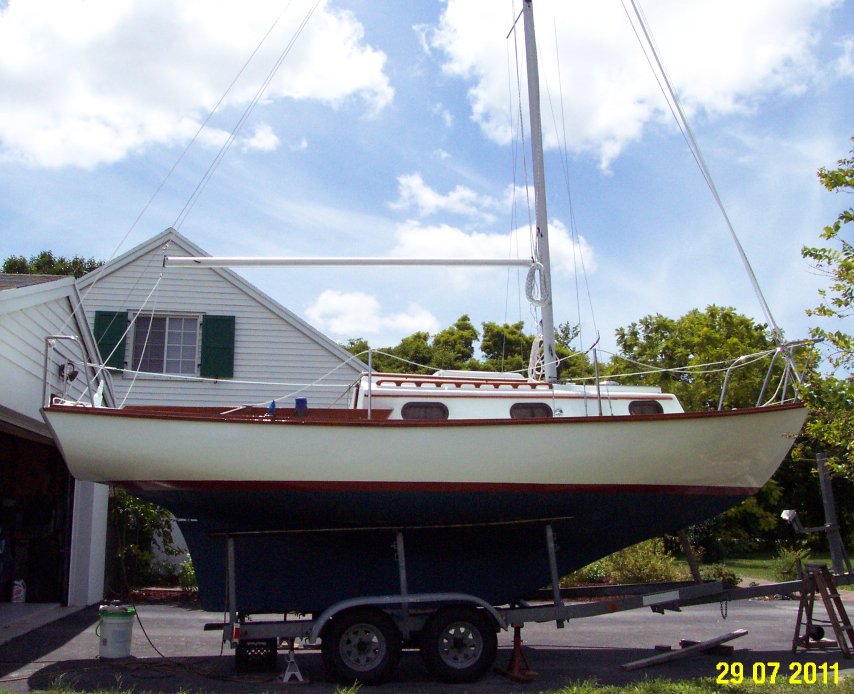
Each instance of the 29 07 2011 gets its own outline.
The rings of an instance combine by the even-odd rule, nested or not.
[[[793,662],[788,664],[784,669],[780,662],[767,662],[745,663],[735,662],[717,662],[716,667],[718,674],[716,684],[729,685],[737,685],[749,682],[756,684],[776,684],[779,676],[781,681],[788,674],[788,683],[796,685],[839,684],[839,667],[837,663]]]

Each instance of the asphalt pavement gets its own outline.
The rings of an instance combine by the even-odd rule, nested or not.
[[[625,684],[651,678],[680,679],[725,675],[738,663],[747,678],[769,672],[779,663],[779,679],[794,673],[807,662],[817,663],[819,676],[826,670],[831,678],[837,670],[841,679],[854,664],[835,649],[791,652],[798,602],[790,600],[753,600],[691,607],[661,615],[643,609],[569,621],[562,630],[552,623],[526,626],[523,630],[524,654],[537,679],[523,684],[493,672],[474,684],[450,685],[432,680],[416,651],[405,651],[395,681],[371,689],[387,693],[469,692],[473,693],[538,692],[553,690],[580,681],[595,681],[601,684]],[[221,643],[221,632],[203,631],[204,623],[221,621],[222,615],[179,604],[137,604],[138,622],[134,624],[130,658],[101,658],[95,630],[99,620],[97,607],[86,608],[11,639],[0,647],[0,690],[27,691],[54,688],[61,684],[80,692],[113,689],[153,692],[272,692],[293,689],[307,693],[335,692],[338,686],[326,678],[318,650],[297,649],[296,661],[307,684],[285,684],[278,678],[287,665],[285,651],[279,651],[276,672],[235,673],[233,653]],[[729,643],[736,649],[729,656],[698,654],[668,663],[627,671],[621,665],[657,654],[656,645],[679,649],[679,640],[705,641],[740,629],[746,629],[748,634]],[[511,655],[512,632],[500,632],[497,666],[507,666]]]

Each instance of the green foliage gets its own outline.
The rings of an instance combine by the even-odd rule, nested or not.
[[[854,208],[849,207],[841,212],[832,224],[825,227],[821,235],[822,240],[829,242],[829,246],[813,247],[803,247],[802,256],[810,261],[814,269],[828,279],[829,287],[820,290],[821,304],[806,311],[808,315],[842,320],[854,314],[854,246],[843,237],[844,225],[854,221]],[[854,342],[852,336],[839,330],[834,331],[816,327],[812,332],[814,336],[825,340],[832,348],[830,359],[835,366],[851,367],[854,363]],[[822,167],[818,172],[819,181],[828,191],[854,193],[854,149],[851,149],[851,157],[838,160],[838,168],[831,170]]]
[[[772,562],[772,567],[775,578],[785,581],[797,580],[799,578],[798,565],[808,559],[810,555],[809,549],[802,545],[798,546],[786,545],[778,542],[776,555]]]
[[[814,378],[805,390],[804,397],[810,409],[810,417],[805,428],[806,438],[798,452],[806,457],[812,457],[820,451],[830,455],[830,466],[850,480],[854,480],[854,384],[850,371],[854,365],[854,337],[843,331],[814,327],[810,333],[829,348],[828,359],[836,371],[822,379]],[[828,245],[802,248],[802,255],[818,273],[826,277],[829,283],[825,289],[820,290],[821,301],[818,306],[807,310],[807,314],[818,318],[842,321],[854,315],[854,247],[843,235],[852,228],[848,224],[854,221],[854,208],[850,207],[841,212],[832,224],[825,227],[820,237]],[[839,159],[837,169],[820,168],[818,172],[819,181],[829,192],[854,194],[854,148],[848,158]]]
[[[468,315],[463,315],[451,326],[437,333],[432,340],[433,354],[430,362],[432,366],[445,369],[459,369],[463,365],[470,364],[474,358],[474,345],[478,340],[479,336]]]
[[[527,368],[534,337],[524,333],[524,323],[520,322],[500,325],[492,322],[486,322],[482,324],[483,334],[480,347],[485,359],[483,369],[497,371],[519,371]]]
[[[591,584],[598,584],[607,583],[610,578],[607,572],[605,564],[600,560],[586,566],[562,578],[560,582],[561,587],[570,587]]]
[[[664,542],[661,538],[653,538],[619,551],[601,560],[602,569],[613,583],[628,583],[659,582],[677,580],[681,574],[675,558],[665,547]]]
[[[155,561],[153,546],[156,541],[166,555],[176,556],[181,553],[175,545],[172,535],[172,516],[166,510],[137,498],[119,487],[115,487],[111,496],[108,513],[111,528],[116,535],[116,547],[115,556],[120,563],[123,586],[123,590],[131,590],[151,584],[162,584],[166,578],[166,574],[173,575],[171,569],[167,572],[162,564]]]
[[[180,565],[178,575],[178,581],[181,588],[185,593],[198,593],[198,585],[195,571],[192,559],[188,559]]]
[[[721,563],[716,563],[701,566],[700,573],[702,580],[707,581],[719,581],[726,587],[734,587],[738,585],[742,582],[742,578],[731,568]]]
[[[524,323],[502,324],[487,322],[482,324],[482,338],[467,315],[463,315],[451,326],[431,336],[426,332],[417,332],[402,339],[397,346],[381,348],[372,354],[374,370],[385,372],[430,373],[438,369],[502,371],[526,371],[534,337],[524,333]],[[558,356],[568,358],[559,367],[559,378],[569,378],[592,375],[592,368],[586,355],[575,354],[569,344],[578,334],[577,328],[564,323],[556,332],[557,350]],[[364,355],[370,347],[364,338],[354,338],[341,345],[353,355]],[[483,360],[476,359],[475,352],[478,341]]]
[[[72,275],[78,278],[102,265],[104,261],[97,261],[93,258],[86,259],[77,255],[70,259],[63,256],[55,257],[52,251],[46,250],[27,259],[22,256],[10,256],[4,261],[2,272],[16,274]]]
[[[698,411],[717,407],[724,378],[724,369],[737,358],[771,349],[774,343],[766,326],[738,313],[732,308],[711,305],[703,311],[694,309],[678,319],[668,318],[659,314],[645,316],[638,321],[616,331],[620,355],[613,358],[607,370],[613,373],[642,371],[651,366],[659,371],[633,378],[639,384],[657,386],[678,396],[686,410]],[[771,358],[734,370],[729,383],[725,405],[731,407],[749,407],[755,405]],[[715,365],[705,368],[686,371],[682,367],[698,367],[702,365]]]
[[[779,518],[780,500],[783,494],[783,487],[773,478],[754,496],[748,498],[738,505],[711,519],[688,529],[690,542],[699,549],[705,562],[712,563],[718,562],[727,557],[740,556],[771,548],[779,533],[786,530]]]

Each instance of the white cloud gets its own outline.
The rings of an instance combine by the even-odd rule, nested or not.
[[[405,210],[414,208],[420,216],[450,213],[491,222],[495,220],[495,212],[498,202],[493,198],[479,194],[467,187],[459,185],[446,194],[439,193],[425,183],[421,174],[416,172],[398,176],[399,199],[390,205],[391,209]]]
[[[401,257],[501,258],[526,258],[532,255],[528,228],[520,228],[508,233],[469,232],[446,224],[424,226],[415,221],[408,221],[397,228],[397,242],[390,255]],[[596,270],[594,255],[591,248],[582,236],[577,243],[573,242],[567,229],[560,220],[551,220],[549,227],[549,246],[553,273],[571,276],[581,272],[581,262],[588,273]]]
[[[840,54],[834,63],[835,72],[842,77],[849,77],[854,76],[854,36],[846,36],[840,43]]]
[[[235,13],[232,4],[185,0],[178,4],[164,0],[20,0],[9,4],[0,14],[0,122],[0,155],[32,165],[52,167],[71,165],[89,168],[118,160],[151,144],[187,141],[282,10],[278,0],[246,0]],[[362,100],[371,114],[381,109],[392,100],[393,91],[384,72],[385,54],[365,44],[362,27],[351,12],[331,8],[321,2],[264,94],[266,99],[315,99],[335,106],[354,96]],[[311,4],[310,0],[295,0],[281,17],[272,34],[229,95],[225,104],[242,110],[251,100],[284,46],[288,45]]]
[[[242,147],[244,151],[264,151],[266,152],[275,151],[280,143],[280,140],[273,130],[271,126],[265,124],[255,128],[251,136],[242,142]]]
[[[302,137],[299,141],[289,146],[289,149],[294,152],[300,152],[308,150],[308,141],[306,137]]]
[[[417,331],[438,332],[440,323],[431,312],[414,303],[409,304],[404,312],[384,314],[378,300],[372,295],[362,292],[343,292],[335,290],[325,290],[314,300],[306,310],[306,316],[313,325],[322,331],[338,339],[352,338],[356,336],[370,338],[387,334],[408,335]]]
[[[446,128],[450,128],[454,125],[453,115],[448,108],[441,104],[437,104],[434,108],[433,111],[442,121]]]
[[[819,37],[815,25],[839,0],[721,0],[714,2],[685,2],[681,0],[649,0],[644,7],[665,65],[688,112],[719,114],[753,109],[758,101],[773,93],[800,93],[813,77],[816,63],[812,50]],[[595,152],[605,169],[627,144],[639,138],[647,124],[671,117],[619,3],[571,3],[560,0],[538,0],[535,6],[538,28],[545,146],[554,148],[566,132],[570,150]],[[516,109],[508,104],[507,52],[513,52],[514,40],[500,41],[515,18],[508,12],[495,12],[493,0],[450,0],[430,42],[445,55],[444,71],[472,82],[469,94],[472,116],[489,138],[504,144],[513,138],[510,114]],[[524,60],[523,38],[519,36],[520,63]]]

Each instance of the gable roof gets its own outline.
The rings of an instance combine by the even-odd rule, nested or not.
[[[367,366],[359,360],[353,360],[353,355],[335,342],[229,268],[204,268],[213,272],[246,294],[307,337],[343,361],[350,360],[355,369],[367,370]],[[164,231],[80,278],[77,282],[85,301],[86,292],[98,281],[145,256],[161,250],[164,256],[168,254],[168,249],[173,243],[187,249],[191,255],[209,256],[211,255],[172,227]]]
[[[81,299],[74,277],[54,275],[23,275],[0,273],[0,317],[20,311],[25,312],[32,311],[33,319],[41,326],[39,312],[41,306],[53,302],[61,302],[62,310],[67,309],[68,313],[52,311],[51,315],[65,320],[60,329],[64,335],[75,335],[85,353],[85,359],[90,364],[97,364],[100,360],[95,340],[81,307]],[[0,405],[0,429],[21,436],[49,444],[53,439],[45,422],[33,419],[28,415]],[[114,395],[109,377],[105,382],[104,398],[109,405],[114,405]],[[57,329],[47,324],[43,335],[39,332],[29,332],[28,337],[40,340],[49,336],[49,331]],[[42,353],[33,352],[19,358],[41,363]],[[12,358],[18,360],[20,353]],[[30,348],[36,350],[30,341]]]
[[[56,281],[64,278],[65,276],[59,275],[0,273],[0,290],[19,288]]]

